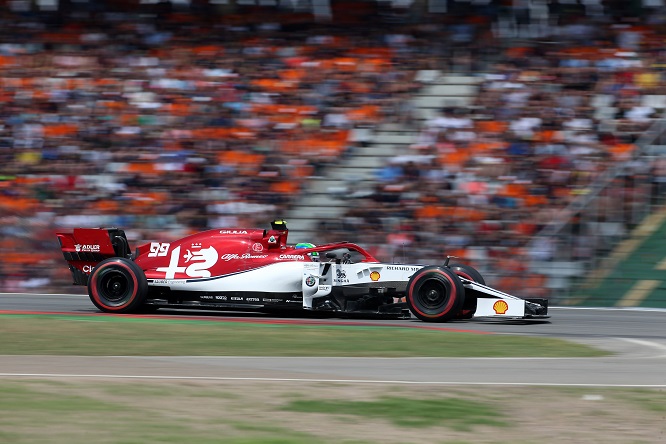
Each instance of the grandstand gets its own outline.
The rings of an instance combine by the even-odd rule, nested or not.
[[[69,291],[67,270],[62,265],[53,233],[56,227],[116,225],[125,228],[133,243],[175,237],[208,227],[262,225],[276,215],[289,219],[292,241],[357,241],[385,260],[437,263],[454,254],[484,270],[490,284],[521,296],[549,296],[558,303],[632,304],[643,294],[642,303],[655,304],[664,292],[659,279],[644,274],[625,277],[626,287],[615,299],[599,297],[608,291],[581,278],[609,265],[602,260],[664,203],[664,143],[663,29],[655,12],[612,21],[615,9],[553,12],[547,21],[517,22],[515,10],[472,6],[434,13],[427,7],[448,2],[415,2],[412,7],[393,8],[373,2],[332,2],[327,21],[308,8],[220,6],[212,16],[184,2],[166,9],[108,2],[109,10],[68,9],[43,13],[6,10],[0,30],[0,75],[3,124],[0,135],[1,187],[0,291]]]
[[[647,215],[661,204],[663,191],[655,186],[663,180],[663,170],[657,169],[662,157],[660,142],[664,137],[663,122],[659,114],[642,124],[643,132],[614,131],[609,143],[601,142],[614,161],[597,170],[592,180],[567,185],[559,191],[564,198],[559,205],[547,205],[548,214],[554,217],[542,223],[525,244],[526,251],[516,264],[512,262],[522,252],[499,247],[494,260],[498,262],[508,259],[521,272],[514,275],[515,283],[506,279],[506,270],[497,270],[496,278],[506,286],[512,286],[515,293],[528,295],[547,288],[552,298],[569,304],[580,300],[578,286],[586,275],[601,265],[601,259]],[[401,158],[418,159],[423,147],[418,141],[418,132],[402,129],[399,137],[386,137],[387,129],[378,133],[366,149],[358,151],[357,158],[366,159],[376,153],[391,153],[397,164]],[[366,202],[354,202],[348,214],[353,222],[345,227],[344,222],[328,223],[329,228],[337,226],[336,235],[349,237],[348,232],[359,233],[357,207],[368,207],[375,211],[374,215],[366,213],[363,217],[384,219],[378,226],[388,231],[399,230],[406,224],[412,232],[411,237],[420,230],[421,224],[405,215],[386,214]],[[358,179],[329,187],[329,197],[339,198],[332,211],[336,221],[345,204],[351,196],[370,197],[380,180],[373,180],[364,167],[355,170],[345,165],[344,170],[353,171],[345,176]],[[531,181],[505,175],[505,179],[513,180],[512,184],[498,186],[492,177],[483,178],[484,185],[499,190],[494,198],[510,199],[522,206],[541,211],[545,203],[554,201],[526,191]],[[422,116],[437,119],[432,113],[448,101],[456,104],[454,97],[439,97],[431,91],[446,91],[450,80],[442,76],[434,80],[435,84],[423,89],[414,100],[414,109]],[[471,260],[485,259],[482,269],[494,268],[487,258],[493,246],[472,244],[458,249],[442,244],[442,251]],[[489,122],[483,114],[477,113],[470,122],[479,134],[487,132],[486,128],[509,126],[504,122]],[[595,116],[607,102],[592,94],[588,113]],[[518,212],[514,211],[507,220],[479,221],[480,225],[511,225]],[[442,261],[441,252],[434,251],[430,257],[411,256],[411,260]],[[598,120],[599,129],[618,125],[619,119]],[[317,201],[323,206],[327,197],[325,193],[308,198],[307,205]],[[462,106],[474,104],[478,97],[461,95]],[[467,85],[480,83],[478,74],[460,82]],[[534,210],[522,214],[525,224],[534,220]],[[346,165],[365,165],[367,160],[346,159]],[[352,238],[361,242],[366,236],[371,227]],[[383,250],[385,254],[395,255],[396,245]],[[645,95],[640,102],[657,101],[650,95]],[[506,202],[495,199],[495,204],[501,207]],[[459,215],[463,208],[448,210]],[[535,145],[542,144],[543,140],[529,141]],[[435,104],[422,111],[423,104]],[[451,155],[447,153],[445,162],[451,162]],[[442,229],[440,239],[448,236]],[[563,126],[557,130],[565,132],[567,127]],[[494,143],[506,142],[495,138]],[[438,243],[437,237],[429,243]],[[605,301],[612,303],[610,295]],[[428,119],[422,118],[422,126]],[[327,177],[323,183],[331,183]],[[310,211],[310,217],[317,217]]]

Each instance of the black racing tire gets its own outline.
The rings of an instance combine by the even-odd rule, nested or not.
[[[468,265],[464,264],[455,263],[448,265],[450,269],[459,276],[478,283],[484,285],[486,285],[483,277],[479,271],[472,267]]]
[[[94,305],[102,311],[113,313],[130,313],[138,311],[145,301],[148,288],[147,280],[143,271],[138,265],[131,260],[119,257],[114,257],[102,261],[94,268],[90,276],[88,287],[89,296]]]
[[[465,298],[465,289],[457,275],[450,269],[437,266],[428,266],[416,271],[407,284],[406,301],[411,312],[419,319],[426,322],[446,322],[454,318],[461,311]]]
[[[486,285],[483,277],[479,271],[469,265],[463,264],[455,263],[449,265],[449,268],[460,277],[476,282],[483,285]],[[477,309],[477,298],[469,292],[466,292],[465,302],[460,313],[455,317],[458,319],[472,319]]]

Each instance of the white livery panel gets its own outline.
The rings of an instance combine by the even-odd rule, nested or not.
[[[301,276],[304,262],[286,261],[269,265],[246,271],[210,278],[179,280],[158,279],[148,280],[149,285],[169,286],[171,290],[180,291],[205,291],[210,292],[233,291],[247,291],[284,293],[285,292],[301,292]]]

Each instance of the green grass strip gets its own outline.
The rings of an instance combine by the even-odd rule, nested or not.
[[[365,401],[331,400],[294,400],[284,407],[285,410],[307,413],[321,413],[339,415],[348,415],[356,418],[361,417],[386,419],[396,426],[418,428],[444,425],[460,431],[470,431],[472,427],[479,425],[501,427],[508,426],[502,414],[485,403],[455,398],[418,399],[402,397],[383,397],[377,400]]]
[[[61,318],[45,316],[0,316],[0,355],[146,356],[334,356],[357,357],[582,357],[603,356],[609,353],[585,345],[552,338],[541,338],[510,335],[485,335],[413,328],[391,327],[299,325],[242,323],[236,322],[164,321],[154,318],[121,318],[88,316]]]
[[[276,424],[263,430],[260,423],[253,426],[250,419],[245,423],[229,419],[226,412],[212,409],[196,414],[196,408],[188,403],[187,393],[179,396],[176,402],[145,392],[143,385],[131,384],[134,395],[99,394],[100,388],[88,385],[83,388],[73,384],[56,385],[46,382],[0,381],[0,442],[20,444],[25,443],[76,444],[90,443],[107,444],[134,444],[153,443],[176,444],[182,443],[215,444],[219,443],[240,444],[268,443],[279,444],[301,444],[324,442],[311,435],[283,428]],[[166,406],[161,409],[155,407],[156,399]],[[178,402],[185,404],[183,408],[178,408]],[[148,400],[149,406],[140,404]]]

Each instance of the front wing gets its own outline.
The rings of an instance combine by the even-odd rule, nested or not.
[[[530,298],[524,299],[500,291],[488,286],[480,284],[476,282],[461,278],[465,287],[467,292],[473,291],[477,299],[477,308],[474,317],[496,317],[530,319],[541,319],[548,318],[548,300],[541,298]]]

